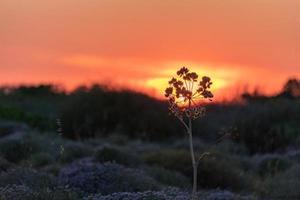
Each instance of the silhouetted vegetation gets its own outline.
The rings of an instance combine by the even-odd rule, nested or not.
[[[191,198],[186,190],[191,190],[192,183],[191,176],[193,172],[189,154],[189,147],[183,131],[184,127],[176,123],[175,117],[169,116],[167,103],[136,92],[125,90],[111,90],[103,86],[80,87],[68,93],[55,86],[44,85],[38,86],[4,87],[0,88],[0,199],[53,199],[119,199],[130,197],[140,199],[148,197],[154,200],[172,200],[176,197],[186,200]],[[201,199],[298,199],[300,153],[300,114],[299,81],[291,78],[279,93],[270,97],[256,92],[243,94],[240,102],[222,103],[212,103],[207,106],[206,117],[194,122],[194,145],[197,152],[201,153],[208,150],[211,154],[200,162],[198,168],[198,183],[199,191],[196,195]],[[222,141],[217,139],[225,135]]]
[[[159,140],[164,139],[171,135],[178,134],[178,127],[172,121],[166,112],[166,103],[161,101],[156,100],[148,96],[142,94],[129,91],[110,91],[100,86],[95,85],[90,88],[80,88],[71,93],[68,97],[63,107],[60,117],[62,121],[62,125],[65,136],[74,139],[82,139],[91,137],[104,136],[112,132],[121,132],[132,138],[138,138]]]

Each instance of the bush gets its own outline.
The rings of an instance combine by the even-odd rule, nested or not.
[[[30,132],[32,133],[26,133],[19,138],[9,138],[1,140],[0,141],[0,155],[1,155],[9,161],[15,163],[20,163],[20,162],[29,158],[34,154],[43,153],[47,153],[51,155],[52,157],[56,159],[59,155],[59,153],[60,147],[62,143],[57,136],[55,137],[49,135],[36,133],[34,132]]]
[[[221,155],[217,154],[217,153],[205,158],[200,162],[198,170],[198,183],[201,187],[206,188],[217,188],[237,190],[251,190],[253,182],[252,178],[243,172],[241,169],[240,163],[232,158]],[[159,166],[170,170],[174,170],[180,172],[188,177],[192,177],[193,172],[192,171],[190,156],[189,151],[179,150],[164,150],[164,151],[149,153],[144,156],[145,162],[151,165]]]
[[[295,143],[297,138],[299,134],[299,119],[300,105],[299,101],[294,100],[282,99],[267,99],[270,101],[265,101],[261,102],[257,101],[249,102],[246,105],[241,107],[238,114],[236,116],[235,126],[237,129],[237,140],[242,143],[246,145],[249,150],[251,154],[259,153],[274,152],[280,150],[284,150],[290,145]]]
[[[163,151],[152,152],[144,154],[144,159],[147,164],[152,165],[158,166],[162,167],[166,169],[173,170],[180,172],[186,175],[190,175],[191,166],[190,165],[191,161],[189,152],[184,150],[161,150]]]
[[[62,167],[59,163],[53,163],[49,165],[47,165],[45,166],[40,169],[41,171],[46,173],[49,174],[50,174],[57,177],[58,176],[60,171]]]
[[[8,185],[8,186],[0,188],[0,200],[80,200],[79,196],[75,193],[69,190],[62,188],[57,188],[53,190],[47,189],[42,189],[35,191],[30,188],[26,186],[20,185]]]
[[[3,171],[7,171],[9,169],[14,165],[9,162],[4,158],[0,157],[0,173]]]
[[[300,189],[299,191],[300,185],[300,165],[297,165],[284,172],[276,174],[274,177],[268,177],[265,181],[264,185],[265,183],[264,191],[263,195],[271,199],[300,199]]]
[[[245,196],[235,194],[229,191],[225,190],[217,190],[210,192],[206,192],[206,194],[202,195],[205,197],[200,198],[200,200],[203,198],[206,200],[254,200],[258,199],[254,196],[250,195],[243,195]]]
[[[85,138],[89,138],[97,136],[102,136],[112,132],[121,132],[125,134],[130,138],[131,137],[160,140],[174,134],[179,126],[176,122],[175,126],[173,122],[166,111],[167,107],[166,103],[161,101],[156,100],[143,94],[130,91],[112,91],[98,85],[95,85],[89,88],[79,88],[69,95],[61,111],[60,117],[64,123],[62,128],[65,132],[64,136],[76,139]]]
[[[296,163],[300,163],[300,150],[290,150],[292,151],[288,151],[286,155],[287,157],[293,161],[298,162]],[[299,138],[300,140],[300,137]]]
[[[258,155],[253,158],[254,166],[255,164],[256,171],[260,176],[265,177],[270,175],[272,176],[281,171],[283,171],[287,169],[292,166],[293,163],[288,159],[282,156],[274,154],[265,154],[267,155],[260,156]]]
[[[114,134],[111,134],[107,137],[107,141],[111,144],[120,145],[120,146],[128,144],[129,140],[129,139],[126,135],[122,134],[112,133]]]
[[[185,189],[190,187],[190,180],[185,176],[178,172],[169,170],[159,167],[147,167],[144,169],[147,174],[148,174],[156,180],[161,183],[167,186],[171,186],[176,187],[183,188]]]
[[[0,104],[0,119],[10,120],[11,121],[24,122],[32,127],[38,128],[41,130],[46,130],[53,129],[54,125],[52,121],[48,118],[43,116],[37,115],[33,113],[29,112],[27,112],[24,110],[14,106],[10,107],[2,106]]]
[[[1,187],[0,188],[0,200],[32,200],[33,198],[34,193],[29,187],[22,185],[7,185],[9,186]]]
[[[107,196],[99,194],[90,196],[84,199],[85,200],[140,200],[190,200],[191,196],[189,192],[183,191],[173,188],[168,188],[168,189],[160,191],[150,191],[133,193],[127,192],[115,193]],[[228,191],[223,191],[215,190],[217,191],[198,192],[197,195],[197,200],[255,200],[255,198],[251,196],[244,196],[236,195]]]
[[[248,191],[253,189],[254,180],[252,176],[242,171],[238,165],[234,160],[218,158],[209,157],[204,159],[200,163],[198,172],[199,172],[198,178],[199,180],[199,185],[205,188],[217,188],[228,189],[238,191],[244,190]]]
[[[49,132],[42,133],[36,132],[31,132],[27,134],[26,134],[24,138],[23,137],[23,142],[30,144],[30,145],[35,147],[36,151],[32,153],[45,153],[49,154],[56,160],[60,158],[62,149],[65,145],[66,141],[61,138],[57,133]]]
[[[104,163],[105,162],[113,162],[127,166],[135,166],[140,164],[141,162],[141,160],[135,155],[134,155],[123,149],[119,149],[115,147],[106,146],[96,151],[96,152],[94,156],[95,160],[96,161]]]
[[[247,155],[249,153],[247,149],[243,144],[235,143],[233,141],[229,140],[226,140],[218,144],[215,148],[216,149],[220,152],[227,153],[233,155],[231,154],[240,155]]]
[[[4,137],[8,135],[13,131],[13,127],[6,125],[2,125],[1,123],[0,128],[0,138]]]
[[[39,146],[35,144],[28,140],[14,139],[6,139],[1,141],[0,142],[0,154],[6,159],[11,162],[16,163],[17,163],[27,158],[33,153],[37,151],[38,147]]]
[[[53,188],[57,185],[57,183],[56,179],[52,176],[48,175],[44,173],[41,173],[31,169],[22,168],[19,168],[8,171],[9,172],[4,172],[0,174],[0,187],[5,187],[8,185],[23,185],[28,187],[32,189]]]
[[[60,160],[61,161],[64,163],[68,163],[76,160],[82,158],[87,157],[93,155],[94,152],[93,151],[91,148],[83,144],[77,143],[69,143],[63,146],[63,151],[61,155]]]
[[[44,189],[36,191],[32,198],[32,200],[78,200],[82,199],[77,193],[67,188],[55,187],[57,188],[51,189]]]
[[[55,158],[51,155],[50,154],[41,152],[42,153],[38,153],[31,155],[31,156],[29,161],[32,166],[35,167],[40,167],[53,163],[55,160]]]
[[[129,192],[151,190],[160,188],[159,184],[155,180],[151,178],[141,171],[127,168],[117,164],[106,163],[104,164],[95,164],[85,160],[74,163],[62,169],[59,176],[60,182],[65,185],[68,185],[73,188],[78,189],[84,192],[89,193],[96,193],[109,194],[115,192]]]

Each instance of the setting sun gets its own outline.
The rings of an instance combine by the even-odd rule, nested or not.
[[[162,72],[160,78],[155,78],[149,79],[145,82],[145,86],[155,89],[155,95],[160,98],[163,98],[163,93],[166,87],[168,86],[169,76],[171,70],[167,70],[163,72]],[[196,73],[201,77],[202,74],[210,74],[213,81],[212,91],[215,92],[220,90],[223,89],[231,83],[228,81],[223,77],[218,77],[218,75],[208,70],[195,70]]]

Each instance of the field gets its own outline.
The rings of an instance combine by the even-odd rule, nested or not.
[[[1,88],[0,96],[0,200],[33,200],[37,199],[48,200],[67,200],[71,199],[100,200],[190,200],[192,181],[192,168],[187,136],[183,128],[174,117],[169,115],[167,103],[132,91],[111,91],[102,86],[81,87],[70,93],[66,93],[51,85],[42,85],[38,86],[23,86],[12,88]],[[289,199],[293,200],[300,199],[300,99],[289,95],[287,90],[276,96],[268,97],[257,94],[245,94],[239,102],[213,103],[206,106],[206,115],[194,123],[194,145],[197,156],[208,151],[210,153],[200,161],[198,168],[198,200],[224,200]]]

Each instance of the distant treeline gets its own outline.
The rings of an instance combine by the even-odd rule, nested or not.
[[[127,90],[115,91],[100,85],[94,85],[90,87],[80,87],[71,92],[66,92],[60,88],[52,85],[39,85],[35,86],[3,87],[0,90],[0,119],[24,122],[35,128],[54,131],[58,128],[62,129],[63,136],[71,139],[82,140],[89,138],[106,136],[110,134],[119,134],[131,138],[137,138],[145,140],[165,141],[174,137],[183,136],[183,129],[173,116],[169,115],[167,102],[158,100],[143,94]],[[300,141],[299,133],[300,127],[300,81],[291,78],[284,86],[280,94],[270,97],[255,92],[242,94],[243,103],[211,104],[207,107],[207,116],[196,122],[195,129],[196,135],[212,143],[224,133],[228,133],[228,137],[247,146],[250,153],[276,151],[283,149],[287,146],[293,144],[297,145]]]

